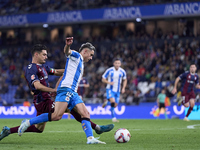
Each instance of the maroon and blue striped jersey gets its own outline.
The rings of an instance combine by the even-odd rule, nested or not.
[[[188,71],[186,71],[186,72],[180,75],[179,77],[181,80],[181,92],[186,94],[187,93],[194,92],[194,86],[197,84],[199,84],[199,78],[197,74],[196,73],[192,74]]]
[[[40,65],[41,64],[30,63],[26,68],[25,73],[25,77],[27,82],[30,89],[34,94],[34,103],[39,103],[39,102],[51,99],[50,93],[49,92],[45,92],[35,89],[34,85],[32,84],[36,81],[40,81],[41,84],[47,87],[49,87],[48,79],[48,75],[52,75],[54,74],[53,71],[55,71],[48,66],[44,64]]]

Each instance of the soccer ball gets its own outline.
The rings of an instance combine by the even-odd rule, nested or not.
[[[129,141],[131,137],[131,136],[130,132],[126,129],[125,128],[121,128],[117,130],[114,135],[115,140],[119,143],[125,143]]]

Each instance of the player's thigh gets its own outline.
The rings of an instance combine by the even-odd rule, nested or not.
[[[37,111],[37,116],[42,114],[45,113],[51,113],[49,112],[53,113],[54,111],[55,106],[55,102],[51,100],[45,100],[47,101],[43,101],[39,103],[34,103],[34,105]]]
[[[189,103],[188,101],[187,103],[182,104],[185,105],[183,106],[187,108],[187,106],[188,108],[190,104]]]
[[[115,95],[115,102],[118,103],[119,103],[120,97],[120,93],[119,92],[115,92],[114,97]]]
[[[46,122],[38,124],[35,125],[35,126],[38,130],[43,131],[44,131],[45,125],[46,127]]]
[[[112,90],[108,89],[106,91],[106,97],[111,103],[111,100],[115,99],[114,98],[114,94]]]
[[[190,107],[194,107],[195,103],[195,99],[190,99],[189,101]]]
[[[183,94],[182,96],[181,94],[182,102],[182,103],[184,106],[188,104],[186,103],[189,103],[189,95],[187,94]]]
[[[110,103],[115,103],[115,101],[114,97],[112,97],[109,99]]]
[[[67,102],[55,102],[55,110],[53,114],[56,116],[60,116],[64,114],[67,108],[68,104]]]
[[[90,115],[84,103],[80,103],[76,104],[75,108],[74,106],[75,110],[77,110],[79,114],[80,114],[82,118],[90,118]]]

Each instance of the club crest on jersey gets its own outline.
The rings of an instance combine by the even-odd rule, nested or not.
[[[195,79],[196,81],[196,77],[195,75]]]
[[[35,75],[31,75],[31,80],[34,80],[35,79]]]
[[[69,102],[69,98],[68,96],[64,99],[68,102]]]

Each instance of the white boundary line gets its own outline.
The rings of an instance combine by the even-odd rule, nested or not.
[[[129,129],[129,131],[133,131],[148,130],[175,130],[179,129],[180,130],[191,129],[195,129],[195,126],[200,126],[200,124],[195,124],[193,125],[188,125],[187,128],[168,128],[154,129]],[[74,133],[79,132],[83,132],[83,130],[72,131],[66,130],[68,131],[45,131],[46,133],[50,132],[49,133],[55,132],[54,133],[58,132],[57,133],[71,132]]]
[[[193,125],[189,125],[188,124],[187,129],[195,129],[195,126],[200,126],[200,124],[197,124]]]

